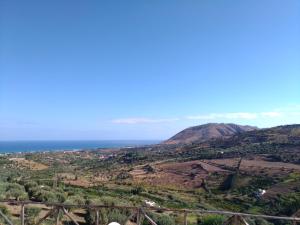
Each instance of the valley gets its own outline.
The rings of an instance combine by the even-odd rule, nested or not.
[[[264,214],[279,216],[292,216],[297,213],[300,207],[300,125],[291,125],[265,129],[252,129],[216,138],[215,135],[202,141],[198,139],[197,141],[172,144],[166,143],[130,148],[105,149],[75,151],[27,153],[16,153],[1,155],[0,160],[0,199],[5,200],[28,200],[36,202],[56,202],[76,204],[85,204],[96,203],[110,205],[117,205],[136,206],[145,205],[145,201],[151,201],[157,207],[163,207],[175,209],[194,209],[225,210],[237,212]],[[156,212],[155,216],[164,218],[159,224],[166,225],[178,224],[181,218],[174,214]],[[13,206],[4,203],[0,205],[14,221],[18,215]],[[188,218],[188,224],[203,224],[203,216],[190,214]],[[288,224],[284,221],[257,220],[249,220],[249,224]],[[79,221],[87,222],[86,215],[87,211],[76,212]],[[113,214],[106,213],[122,220],[124,211]],[[36,213],[41,215],[44,207],[35,205]],[[218,125],[214,124],[212,129],[223,128],[223,124]],[[200,133],[207,132],[203,129]]]

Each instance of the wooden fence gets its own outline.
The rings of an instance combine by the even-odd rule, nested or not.
[[[226,211],[212,210],[205,210],[175,209],[152,207],[119,206],[97,205],[64,204],[60,203],[34,202],[30,201],[12,201],[8,200],[4,201],[0,201],[0,204],[13,205],[20,206],[20,217],[21,225],[25,225],[25,207],[29,205],[43,205],[48,207],[49,211],[44,215],[40,218],[36,218],[37,222],[32,225],[41,225],[46,219],[50,217],[54,217],[56,225],[61,225],[61,218],[60,214],[64,215],[70,219],[75,225],[79,225],[79,223],[74,217],[73,213],[69,209],[73,208],[91,210],[95,212],[95,225],[99,225],[101,219],[98,212],[102,209],[112,209],[129,210],[133,213],[127,218],[129,219],[134,218],[134,224],[141,225],[143,220],[146,219],[150,224],[154,225],[158,225],[157,222],[152,219],[147,212],[150,211],[168,212],[172,212],[183,215],[183,225],[188,225],[188,214],[192,213],[195,214],[214,214],[230,216],[223,225],[248,225],[248,224],[245,218],[259,218],[277,220],[283,220],[292,222],[295,225],[300,223],[300,218],[298,217],[273,216],[267,215],[251,214]],[[14,225],[14,224],[0,209],[0,215],[6,223],[10,225]]]

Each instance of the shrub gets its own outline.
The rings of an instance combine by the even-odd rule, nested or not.
[[[96,212],[94,210],[88,209],[85,215],[84,214],[84,218],[85,220],[87,225],[91,225],[95,224],[95,220]]]
[[[56,202],[57,200],[56,195],[52,192],[44,190],[38,190],[38,191],[34,193],[34,196],[37,201],[46,202]]]
[[[9,212],[6,206],[2,205],[0,205],[0,209],[3,214],[8,215],[9,215]]]
[[[13,198],[16,200],[23,200],[27,199],[27,194],[24,189],[24,187],[16,183],[12,183],[14,184],[9,184],[6,188],[6,192],[5,194],[6,198],[10,199]]]
[[[0,205],[0,211],[5,215],[8,217],[10,217],[10,214],[6,206],[2,205]],[[5,224],[4,217],[3,219],[0,215],[0,224]]]
[[[35,207],[25,207],[25,212],[26,224],[34,224],[35,222],[35,217],[36,219],[41,211],[41,208]]]
[[[143,167],[144,171],[146,171],[148,173],[154,173],[155,171],[155,169],[150,165],[148,164]]]
[[[175,225],[175,221],[174,218],[173,218],[168,215],[160,213],[148,213],[147,215],[159,225]],[[146,219],[144,220],[142,225],[151,225],[151,223]]]
[[[134,195],[138,195],[139,194],[143,191],[145,190],[141,187],[139,186],[137,187],[136,187],[132,189],[131,188],[131,193]]]
[[[225,219],[223,216],[219,215],[206,215],[198,219],[197,224],[200,225],[222,225],[224,223]]]
[[[67,197],[66,194],[58,192],[57,194],[56,192],[56,197],[57,201],[62,203],[66,201]]]
[[[24,186],[26,191],[28,192],[33,188],[37,188],[38,186],[38,184],[34,181],[30,181],[24,184]]]
[[[67,204],[74,205],[84,205],[85,203],[85,199],[79,196],[73,196],[69,198],[63,203]],[[76,207],[69,207],[67,208],[71,211],[76,209]]]
[[[126,221],[128,216],[125,211],[119,210],[111,210],[107,215],[109,223],[110,222],[117,222],[121,224],[125,224]]]
[[[270,223],[267,221],[261,218],[258,218],[254,219],[252,222],[251,220],[249,224],[258,225],[272,225],[272,223]]]
[[[110,222],[117,222],[124,225],[127,219],[130,214],[130,212],[126,210],[112,209],[114,210],[108,209],[100,209],[99,212],[99,218],[101,222],[101,224],[107,224]],[[95,210],[89,209],[86,213],[84,217],[86,222],[88,225],[92,225],[95,224],[95,220],[96,212]]]
[[[130,173],[123,171],[117,175],[116,178],[117,180],[121,180],[130,179],[132,178],[132,175]]]

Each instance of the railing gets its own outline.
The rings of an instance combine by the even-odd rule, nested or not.
[[[0,202],[0,204],[15,205],[20,206],[20,217],[21,225],[25,225],[25,207],[29,205],[43,205],[49,207],[49,211],[45,215],[38,219],[34,225],[41,225],[48,217],[55,216],[55,224],[58,225],[61,223],[60,213],[68,217],[74,224],[79,225],[79,223],[68,209],[73,208],[91,210],[95,211],[95,225],[100,225],[100,220],[99,211],[102,209],[122,209],[131,210],[132,214],[128,217],[128,221],[129,220],[134,217],[135,219],[134,223],[138,225],[142,225],[142,220],[145,219],[152,225],[159,225],[145,212],[148,211],[175,212],[179,214],[183,214],[183,225],[188,225],[188,214],[192,213],[201,214],[216,214],[229,216],[229,218],[225,221],[224,225],[249,225],[245,219],[246,218],[259,218],[277,220],[283,220],[292,222],[295,225],[300,222],[300,217],[295,217],[275,216],[254,214],[233,212],[228,211],[212,210],[204,210],[200,209],[196,210],[186,209],[175,209],[152,207],[119,206],[97,205],[87,205],[73,204],[53,203],[41,202],[23,201],[19,201],[5,200]],[[14,225],[14,224],[0,209],[0,217],[2,217],[6,223],[10,225]]]

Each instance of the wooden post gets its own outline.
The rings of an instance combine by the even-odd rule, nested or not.
[[[60,209],[61,208],[57,207],[57,211],[56,220],[56,225],[59,225],[60,220],[59,222],[60,219],[59,218]]]
[[[239,217],[241,224],[248,225],[249,225],[245,219],[241,216],[239,216]]]
[[[234,215],[234,225],[238,225],[238,216],[236,215]]]
[[[184,225],[185,225],[189,224],[187,222],[187,212],[184,212]]]
[[[39,225],[46,219],[50,216],[52,216],[56,211],[56,209],[52,208],[54,209],[52,209],[44,216],[40,219],[38,221],[35,225]]]
[[[129,220],[130,222],[132,218],[138,214],[135,212],[134,212],[130,214],[125,221],[124,225],[125,223],[126,225]]]
[[[148,218],[148,222],[149,221],[151,225],[157,225],[157,223],[153,220],[145,213],[143,211],[143,215],[144,215],[147,220]]]
[[[21,217],[21,225],[25,225],[25,206],[23,203],[21,206],[20,219]]]
[[[137,223],[136,221],[137,225],[141,225],[141,212],[140,207],[137,211]]]
[[[99,225],[99,211],[100,210],[96,209],[96,225]]]
[[[74,219],[73,218],[68,212],[65,208],[62,208],[63,211],[65,215],[68,215],[66,216],[70,218],[68,219],[70,219],[77,225],[79,225],[77,221]]]

